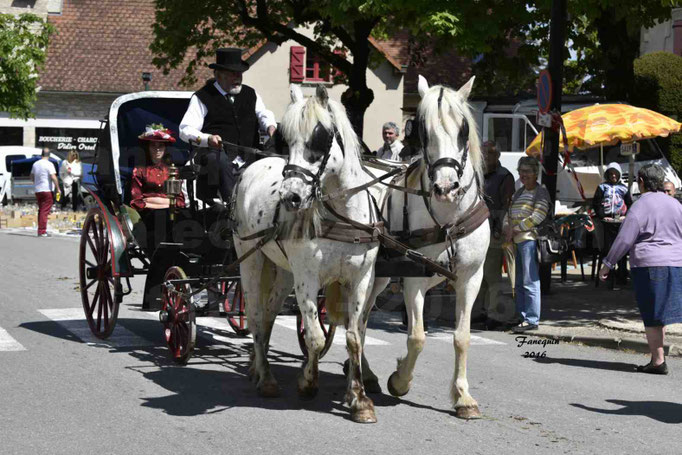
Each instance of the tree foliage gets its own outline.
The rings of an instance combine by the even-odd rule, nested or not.
[[[463,31],[447,0],[206,0],[191,2],[180,0],[157,0],[153,42],[150,47],[154,55],[154,64],[166,71],[184,64],[187,55],[196,51],[196,56],[186,67],[186,73],[181,83],[186,85],[195,82],[197,67],[212,59],[215,49],[225,46],[251,47],[265,40],[279,45],[288,40],[293,40],[314,52],[344,74],[349,86],[342,99],[356,129],[361,135],[364,112],[373,100],[373,93],[367,86],[366,73],[371,60],[370,36],[377,37],[388,36],[400,29],[407,29],[414,33],[447,38],[459,37]],[[313,28],[313,37],[300,32],[302,26]],[[333,52],[339,47],[349,51],[346,55]]]
[[[32,110],[37,98],[38,69],[44,64],[49,37],[53,30],[52,26],[34,14],[23,14],[16,16],[8,14],[0,14],[0,111],[8,112],[12,118],[21,118],[25,119],[33,116]]]
[[[605,96],[611,100],[629,101],[633,95],[634,79],[633,61],[639,56],[641,27],[652,27],[658,21],[670,19],[672,8],[680,5],[680,0],[567,0],[568,19],[567,30],[567,42],[574,54],[565,53],[564,92],[569,93],[589,93]],[[494,75],[492,84],[500,92],[515,95],[521,88],[517,85],[530,82],[534,79],[521,77],[545,65],[549,47],[549,28],[552,0],[482,0],[471,4],[480,5],[482,1],[488,12],[485,16],[473,7],[460,15],[460,24],[469,22],[471,13],[481,27],[490,27],[499,33],[489,50],[484,50],[475,67],[477,73]],[[473,56],[472,49],[462,45],[461,50]],[[519,52],[509,52],[516,46]]]
[[[639,105],[662,113],[682,121],[682,57],[668,52],[655,52],[643,56],[634,62],[635,76],[635,96],[633,101]],[[664,151],[679,174],[682,173],[682,132],[669,138],[663,138],[660,142]]]

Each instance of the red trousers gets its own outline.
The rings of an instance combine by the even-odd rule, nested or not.
[[[47,226],[48,216],[53,205],[53,196],[52,192],[46,191],[48,192],[35,192],[36,196],[39,210],[38,215],[38,235],[46,233]]]

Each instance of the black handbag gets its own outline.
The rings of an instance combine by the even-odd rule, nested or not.
[[[565,257],[568,251],[568,241],[562,237],[558,231],[554,228],[547,227],[542,234],[538,234],[537,239],[538,259],[541,264],[551,264],[557,262],[561,262]]]

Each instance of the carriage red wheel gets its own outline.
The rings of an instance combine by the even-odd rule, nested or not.
[[[97,338],[104,339],[110,336],[116,324],[120,302],[122,298],[120,279],[112,276],[112,258],[110,246],[109,234],[104,215],[101,209],[97,207],[89,211],[84,222],[80,240],[79,255],[79,278],[82,303],[87,321],[91,331]]]
[[[187,284],[178,284],[170,289],[162,284],[162,308],[160,314],[160,318],[164,326],[164,335],[172,357],[176,363],[186,364],[191,357],[196,341],[196,319],[194,298],[189,296],[192,288]],[[165,275],[164,281],[173,280],[183,280],[188,278],[181,267],[170,267]]]
[[[333,342],[336,326],[329,322],[326,316],[325,296],[320,296],[318,300],[318,319],[325,337],[325,344],[323,349],[320,354],[320,359],[323,358],[330,348]],[[307,347],[305,341],[305,330],[302,317],[300,311],[298,311],[297,316],[298,339],[300,348],[306,358],[308,354]]]
[[[224,308],[227,315],[227,320],[229,324],[238,336],[245,337],[251,333],[248,327],[243,290],[239,281],[228,281],[222,283],[221,288],[222,293],[226,295],[224,303]]]

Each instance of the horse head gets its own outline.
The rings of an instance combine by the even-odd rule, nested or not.
[[[419,75],[418,89],[421,99],[417,113],[417,124],[426,167],[431,186],[431,191],[436,200],[443,202],[454,202],[459,191],[477,173],[482,174],[482,164],[479,139],[475,121],[467,101],[474,83],[474,76],[457,91],[443,86],[429,87],[425,78]],[[474,172],[467,171],[470,167]]]
[[[280,198],[287,210],[296,211],[308,209],[324,187],[327,180],[333,176],[339,176],[343,169],[346,148],[357,148],[357,140],[351,135],[352,129],[341,104],[329,99],[327,91],[322,85],[316,89],[316,94],[306,99],[298,86],[292,85],[290,89],[291,101],[282,119],[282,130],[284,138],[289,147],[289,155],[288,164],[284,167],[283,174],[284,179],[280,188]]]

